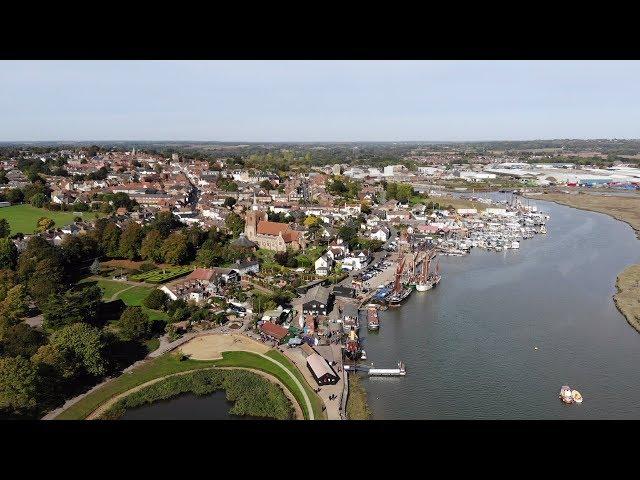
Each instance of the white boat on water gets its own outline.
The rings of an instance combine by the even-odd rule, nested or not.
[[[420,292],[424,292],[429,290],[433,287],[433,283],[429,281],[423,281],[425,282],[420,281],[422,282],[416,283],[415,287],[416,291]]]
[[[542,234],[546,234],[547,232],[546,225],[545,227],[544,225],[540,227],[540,233]]]
[[[518,241],[513,241],[510,246],[511,249],[519,249],[520,245]]]
[[[365,360],[367,359],[366,352],[367,351],[363,350],[362,349],[360,358],[361,360]]]
[[[574,399],[572,395],[572,391],[570,387],[566,385],[564,385],[563,387],[562,385],[560,392],[559,397],[564,403],[569,404],[573,403]]]

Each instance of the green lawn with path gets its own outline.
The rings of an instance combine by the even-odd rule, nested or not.
[[[151,320],[168,320],[168,315],[162,311],[150,309],[142,305],[142,301],[147,297],[154,288],[145,286],[133,285],[123,282],[96,277],[91,277],[81,281],[81,283],[89,283],[94,282],[98,284],[103,291],[103,300],[106,301],[121,299],[128,306],[141,306]]]
[[[28,204],[14,205],[7,207],[0,208],[0,219],[5,219],[9,222],[11,229],[11,234],[21,233],[30,234],[35,232],[37,221],[42,217],[46,217],[50,218],[55,222],[55,226],[59,227],[73,223],[74,218],[78,216],[84,219],[94,219],[96,215],[92,212],[64,212],[50,211],[42,208],[38,208]]]
[[[276,350],[271,350],[265,354],[288,367],[288,368],[297,378],[304,387],[311,402],[315,418],[319,419],[326,418],[326,413],[322,409],[323,403],[319,396],[314,391],[312,387],[308,383],[304,376],[294,364],[283,354]]]
[[[239,351],[223,352],[223,358],[218,360],[204,361],[188,359],[181,361],[176,353],[168,353],[146,363],[130,372],[124,374],[88,395],[57,416],[56,419],[77,420],[84,419],[106,401],[137,386],[157,378],[181,372],[217,366],[254,368],[271,374],[283,383],[292,393],[302,408],[305,418],[309,417],[303,395],[296,384],[282,368],[254,353]],[[299,373],[296,368],[276,351],[276,355],[269,355],[277,360],[298,377]],[[314,412],[316,418],[324,418],[320,409],[320,414],[316,414],[315,398],[320,401],[312,390],[308,394],[311,399]],[[302,386],[307,386],[305,379],[300,375]]]

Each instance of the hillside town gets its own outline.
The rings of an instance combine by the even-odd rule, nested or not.
[[[518,157],[495,154],[476,155],[473,162],[456,154],[414,152],[395,165],[335,163],[301,168],[241,168],[235,158],[202,159],[142,150],[77,147],[36,152],[26,148],[0,156],[0,311],[5,317],[0,340],[19,333],[22,343],[2,349],[28,359],[25,368],[48,366],[64,398],[15,406],[12,413],[44,412],[106,375],[123,369],[146,355],[158,356],[204,332],[241,334],[282,351],[309,380],[323,400],[328,418],[345,418],[348,375],[367,356],[358,339],[360,323],[372,330],[380,329],[379,311],[399,306],[411,292],[435,289],[442,277],[438,257],[467,255],[474,247],[498,252],[520,248],[520,242],[546,232],[548,216],[532,207],[522,193],[542,194],[544,189],[639,189],[640,169],[631,164],[581,166],[575,163],[519,162]],[[66,330],[79,324],[69,319],[71,315],[101,318],[78,334],[118,339],[103,345],[101,351],[123,347],[118,342],[135,342],[142,351],[113,360],[102,353],[71,372],[56,359]],[[370,375],[405,375],[402,361],[396,369],[367,369]],[[499,202],[483,196],[482,191],[508,191],[511,200]]]

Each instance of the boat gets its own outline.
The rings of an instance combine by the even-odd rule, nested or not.
[[[379,319],[377,310],[374,308],[369,308],[367,311],[367,325],[369,330],[378,330],[379,328]]]
[[[545,227],[544,225],[540,227],[540,233],[542,234],[546,234],[547,232],[546,225]]]
[[[389,306],[397,306],[407,298],[412,293],[412,289],[408,287],[404,287],[398,292],[394,292],[389,298]]]
[[[355,360],[360,357],[361,352],[360,345],[359,341],[354,329],[352,329],[349,334],[349,337],[346,342],[345,347],[345,355],[351,359]]]
[[[510,246],[511,249],[519,249],[520,247],[520,245],[518,241],[513,241]]]
[[[367,351],[363,350],[362,349],[360,358],[361,360],[365,360],[367,359],[366,352]]]
[[[572,390],[571,394],[574,402],[578,403],[582,403],[583,399],[583,398],[579,391],[575,390]]]
[[[566,386],[562,386],[560,392],[559,397],[564,403],[569,404],[573,403],[574,401],[571,388],[569,386],[565,385]]]
[[[420,292],[424,292],[429,290],[433,287],[433,283],[429,281],[422,281],[422,280],[417,283],[416,283],[415,287],[416,291]]]

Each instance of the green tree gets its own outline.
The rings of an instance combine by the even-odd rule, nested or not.
[[[0,219],[0,238],[5,238],[10,236],[11,231],[9,222],[6,219],[2,218],[4,219]]]
[[[6,297],[0,304],[0,316],[9,319],[16,320],[25,315],[28,309],[25,288],[23,284],[17,284],[7,291]]]
[[[148,308],[158,310],[163,310],[165,307],[169,299],[167,295],[163,291],[159,289],[155,289],[143,300],[143,304]]]
[[[233,237],[238,237],[240,233],[244,231],[245,226],[245,222],[239,215],[233,212],[226,217],[225,222],[225,227],[232,233]]]
[[[28,291],[32,298],[40,305],[49,298],[50,295],[58,292],[64,288],[64,271],[62,263],[56,258],[50,257],[37,262],[33,275],[28,279]]]
[[[236,204],[237,200],[231,197],[226,197],[224,201],[224,202],[223,206],[227,208],[231,208]]]
[[[15,269],[17,263],[18,257],[18,252],[16,247],[12,240],[8,238],[0,238],[0,268],[5,269]]]
[[[138,258],[140,254],[140,250],[143,238],[143,234],[141,226],[137,223],[133,221],[129,221],[125,226],[120,237],[119,244],[119,256],[133,260]]]
[[[152,229],[146,235],[141,244],[140,253],[141,257],[146,260],[151,260],[155,262],[160,262],[163,260],[162,251],[162,238],[161,234],[158,230]]]
[[[4,339],[1,344],[2,354],[5,356],[9,356],[13,357],[18,356],[29,358],[36,353],[39,347],[45,343],[45,338],[42,332],[24,323],[19,323],[10,327],[4,336]]]
[[[11,204],[15,204],[22,203],[24,199],[24,195],[22,191],[20,189],[14,188],[15,189],[10,189],[6,194],[6,198]]]
[[[102,236],[102,248],[105,254],[109,257],[118,257],[119,253],[119,244],[121,233],[119,228],[115,222],[109,222],[104,229]]]
[[[97,285],[93,285],[80,290],[69,290],[61,294],[53,294],[40,306],[44,316],[43,326],[48,330],[55,330],[67,325],[78,322],[94,323],[97,319],[102,297],[102,289]]]
[[[75,376],[83,373],[87,373],[95,376],[99,376],[105,373],[107,368],[107,362],[104,356],[105,345],[102,339],[100,331],[96,328],[84,323],[73,323],[62,328],[54,333],[51,338],[50,345],[59,352],[59,357],[64,362],[61,366],[68,376]]]
[[[186,237],[180,232],[174,232],[163,242],[161,252],[162,250],[162,255],[165,261],[174,265],[180,265],[186,263],[188,259],[188,246]]]
[[[40,192],[32,196],[30,200],[31,205],[38,208],[42,208],[48,201],[47,197],[44,193]]]
[[[41,383],[37,368],[30,360],[20,357],[10,357],[6,358],[0,358],[0,410],[13,415],[23,415],[31,413],[38,407],[38,400],[41,396]]]
[[[125,309],[118,322],[119,335],[126,340],[142,340],[150,337],[152,325],[147,314],[138,306],[130,306]]]

